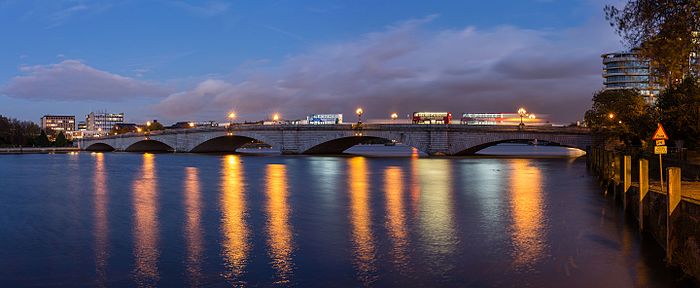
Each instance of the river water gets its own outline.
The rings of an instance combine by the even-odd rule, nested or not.
[[[693,285],[663,264],[663,253],[653,241],[642,236],[603,195],[585,166],[585,158],[388,158],[110,153],[45,154],[0,156],[0,286],[161,286],[276,286],[327,287],[388,286],[479,287],[684,287]]]

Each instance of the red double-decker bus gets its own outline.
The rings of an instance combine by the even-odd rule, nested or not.
[[[450,124],[452,117],[451,112],[413,112],[413,124]]]

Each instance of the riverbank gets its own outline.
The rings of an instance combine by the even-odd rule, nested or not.
[[[598,177],[605,195],[612,195],[615,202],[621,206],[626,216],[636,221],[640,232],[650,234],[666,253],[665,261],[669,265],[677,267],[694,279],[696,283],[700,281],[700,237],[700,182],[692,181],[682,181],[681,167],[665,167],[663,186],[660,181],[650,181],[650,176],[655,177],[659,170],[651,171],[650,160],[641,158],[634,159],[630,156],[600,149],[591,149],[587,162],[588,166]]]
[[[21,148],[0,148],[0,154],[38,154],[59,153],[63,153],[78,152],[81,150],[77,147],[44,147],[40,148],[36,147],[25,147]]]

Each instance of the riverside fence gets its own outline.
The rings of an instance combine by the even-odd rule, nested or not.
[[[587,163],[590,170],[597,175],[606,195],[612,194],[614,201],[622,206],[628,216],[632,217],[637,221],[640,232],[648,233],[665,249],[667,263],[679,267],[697,281],[700,280],[700,182],[697,182],[700,167],[691,164],[663,160],[664,168],[660,169],[658,157],[651,157],[640,154],[610,151],[598,148],[590,148]],[[664,172],[662,184],[659,170]]]

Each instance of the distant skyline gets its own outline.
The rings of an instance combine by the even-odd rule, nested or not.
[[[157,119],[165,124],[177,121],[206,120],[224,121],[229,111],[236,111],[242,120],[259,120],[278,112],[286,119],[301,118],[310,113],[344,113],[351,122],[354,108],[364,107],[366,118],[387,118],[392,111],[403,115],[420,110],[463,112],[515,112],[520,105],[535,113],[550,115],[552,121],[561,123],[581,120],[585,111],[590,108],[592,93],[602,88],[600,54],[625,49],[603,16],[603,6],[620,2],[599,0],[465,1],[433,2],[413,1],[161,1],[0,0],[0,114],[37,122],[43,114],[70,114],[80,120],[91,111],[125,112],[129,123]]]

